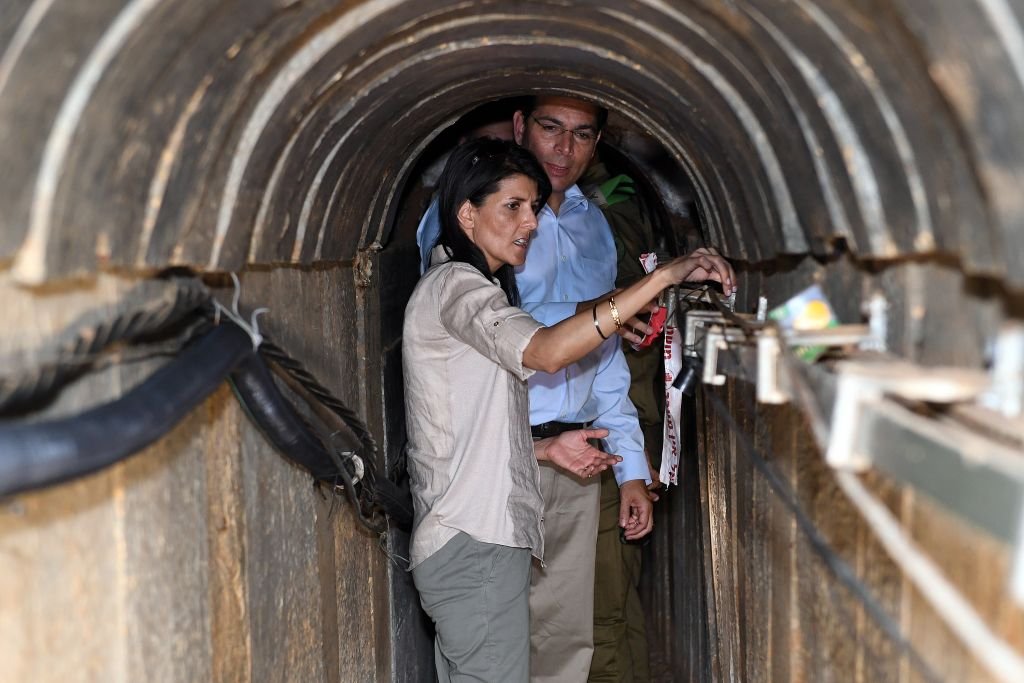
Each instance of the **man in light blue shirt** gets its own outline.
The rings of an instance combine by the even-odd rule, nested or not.
[[[602,296],[615,287],[617,253],[610,228],[599,206],[587,199],[576,184],[592,160],[608,113],[587,102],[563,97],[537,97],[529,110],[517,111],[513,121],[516,141],[534,153],[552,181],[552,194],[540,213],[525,265],[516,271],[523,309],[548,326],[575,313],[579,304]],[[549,548],[545,568],[535,566],[531,586],[531,681],[587,681],[593,652],[593,584],[600,501],[599,481],[583,482],[549,468],[542,468],[542,491],[545,501],[545,538]],[[537,437],[589,422],[609,430],[605,449],[624,458],[614,469],[620,492],[619,524],[629,539],[644,537],[653,527],[652,504],[646,486],[650,479],[637,412],[628,397],[630,375],[618,338],[614,336],[584,359],[556,374],[537,373],[530,379],[530,420]]]
[[[589,103],[565,97],[539,97],[513,118],[516,141],[534,153],[545,169],[554,188],[547,204],[541,211],[525,265],[516,272],[523,308],[545,325],[555,324],[576,312],[578,305],[614,290],[617,255],[610,228],[599,207],[587,199],[575,184],[592,160],[607,112]],[[545,567],[535,566],[531,588],[531,681],[586,682],[593,650],[593,594],[595,553],[600,500],[600,481],[575,479],[552,468],[542,467],[542,491],[545,501]],[[637,413],[628,396],[631,378],[617,336],[612,337],[588,357],[557,374],[535,373],[529,382],[530,420],[537,438],[589,423],[609,430],[605,449],[624,458],[614,469],[620,489],[620,523],[627,539],[641,538],[653,528],[652,505],[646,486],[651,481]],[[435,212],[428,211],[416,234],[422,253],[428,253],[440,231]]]

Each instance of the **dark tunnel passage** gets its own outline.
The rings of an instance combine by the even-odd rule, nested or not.
[[[426,201],[419,174],[449,140],[446,129],[481,102],[539,93],[565,94],[601,103],[624,136],[614,148],[643,173],[667,218],[671,244],[713,244],[736,265],[742,279],[735,310],[753,313],[762,295],[774,306],[812,283],[820,284],[843,322],[861,323],[871,296],[882,295],[889,307],[885,349],[897,361],[982,371],[992,366],[995,334],[1024,317],[1024,7],[1008,0],[594,0],[366,1],[286,0],[7,0],[0,11],[0,294],[32,338],[45,338],[54,323],[34,311],[66,305],[51,298],[110,277],[132,281],[178,265],[210,278],[238,271],[246,304],[277,303],[276,334],[306,353],[378,431],[389,460],[400,451],[403,434],[400,315],[417,277],[413,232]],[[736,464],[738,446],[705,403],[696,402],[693,449],[733,454],[724,472],[728,504],[714,498],[695,455],[680,495],[662,510],[648,598],[657,635],[651,646],[683,679],[820,680],[908,680],[911,656],[893,645],[860,646],[885,639],[858,620],[852,651],[834,654],[845,628],[814,604],[834,590],[799,566],[809,554],[788,526],[783,551],[734,534],[723,559],[706,541],[713,515],[745,517],[754,533],[770,536],[768,488],[736,483],[755,471]],[[818,464],[809,422],[794,411],[741,408],[748,390],[731,388],[726,398],[760,444],[790,444],[789,473],[799,496],[866,573],[884,553],[832,512],[827,498],[837,491]],[[366,570],[391,587],[374,604],[388,616],[375,623],[364,670],[335,653],[308,680],[418,680],[430,657],[409,583],[384,561]],[[914,631],[930,654],[946,649],[951,679],[990,676],[977,650]],[[986,618],[1020,648],[1020,609],[984,592]],[[912,598],[888,563],[876,583],[907,624]],[[812,612],[788,641],[781,626],[765,636],[745,614],[761,607],[780,625]],[[252,680],[286,680],[285,668],[259,669],[253,644],[245,651]],[[718,571],[732,571],[737,604],[715,604]],[[972,564],[950,571],[966,581],[1004,551],[985,547]],[[311,607],[339,638],[346,609]],[[785,610],[755,597],[765,585],[794,596]],[[883,486],[893,509],[917,504]],[[0,339],[3,353],[23,342],[13,333]],[[784,581],[768,569],[785,554]],[[745,549],[759,570],[738,568]],[[40,675],[24,655],[19,674]],[[352,588],[328,590],[340,605]],[[694,626],[715,609],[718,622]],[[640,153],[636,139],[657,149]],[[866,662],[883,661],[880,676]]]

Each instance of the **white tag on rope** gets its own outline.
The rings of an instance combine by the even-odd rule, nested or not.
[[[682,350],[681,335],[672,318],[666,325],[664,335],[664,374],[665,398],[663,432],[663,446],[659,476],[662,483],[666,486],[678,484],[679,467],[682,442],[681,428],[678,419],[681,413],[682,389],[673,388],[673,384],[682,369]]]
[[[678,474],[682,441],[678,417],[681,411],[682,390],[674,388],[673,384],[682,369],[682,351],[681,336],[674,324],[674,316],[669,315],[666,320],[663,337],[665,402],[663,424],[663,445],[659,476],[662,483],[666,486],[678,484]],[[658,264],[657,254],[652,252],[641,255],[640,262],[645,271],[649,273],[656,269]]]

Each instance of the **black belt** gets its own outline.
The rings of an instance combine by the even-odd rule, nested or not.
[[[553,421],[531,426],[532,437],[539,439],[553,437],[567,431],[585,429],[590,426],[586,423],[569,423]]]

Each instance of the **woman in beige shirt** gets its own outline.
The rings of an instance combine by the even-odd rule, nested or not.
[[[586,440],[606,437],[606,430],[580,430],[533,443],[530,433],[526,378],[535,370],[555,372],[583,357],[667,286],[689,279],[713,279],[731,288],[731,270],[722,258],[708,254],[678,259],[641,280],[552,327],[545,327],[519,308],[513,268],[523,263],[539,211],[551,190],[547,175],[532,154],[511,142],[483,139],[466,143],[453,152],[440,179],[441,236],[438,248],[448,260],[431,268],[418,283],[407,306],[403,334],[403,350],[410,475],[415,514],[409,565],[424,608],[436,625],[435,662],[440,680],[527,681],[529,669],[529,607],[530,554],[543,560],[542,511],[537,460],[548,460],[582,478],[598,474],[618,460],[591,447]]]

